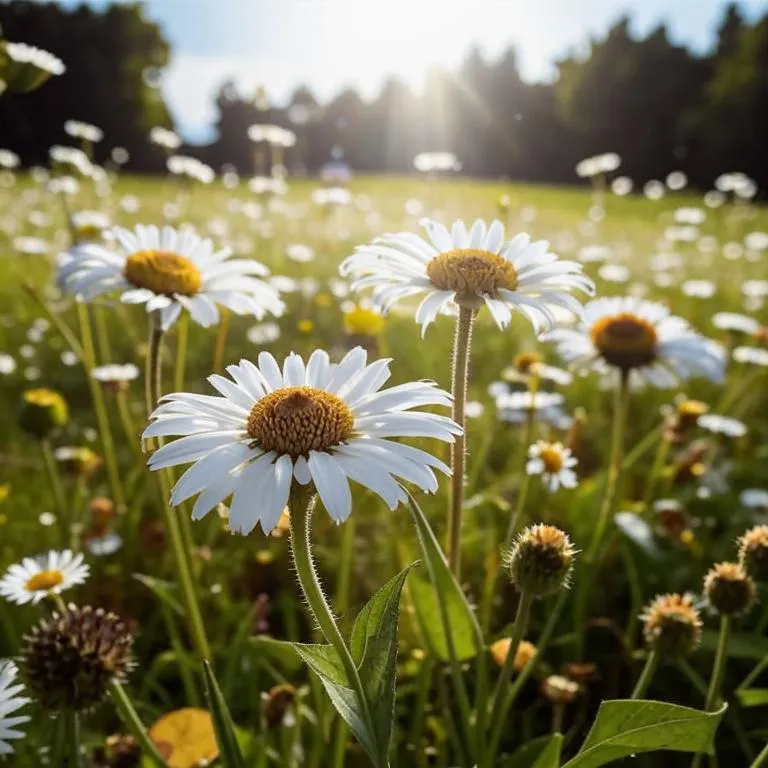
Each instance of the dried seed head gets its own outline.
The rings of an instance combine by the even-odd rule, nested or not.
[[[296,689],[289,684],[283,684],[272,687],[268,692],[263,694],[262,705],[262,712],[267,729],[273,729],[281,725],[284,717],[289,708],[293,703],[296,697]]]
[[[133,638],[119,617],[100,608],[80,607],[70,604],[63,614],[56,613],[44,619],[27,634],[22,654],[21,666],[30,689],[44,709],[54,712],[65,710],[81,711],[90,709],[99,703],[106,694],[109,683],[114,679],[123,680],[132,666],[131,653]]]
[[[750,577],[759,583],[768,583],[768,525],[758,525],[745,532],[738,541],[739,553],[739,563]]]
[[[544,596],[566,586],[573,567],[575,551],[567,534],[554,526],[538,524],[527,528],[520,533],[511,549],[504,556],[504,563],[514,584],[522,591],[527,591],[536,597]]]
[[[700,616],[689,595],[667,594],[656,597],[645,609],[640,618],[643,622],[643,632],[646,642],[652,649],[660,652],[663,656],[676,657],[684,656],[694,650],[700,641],[702,624]]]
[[[558,704],[564,704],[572,702],[577,698],[580,690],[578,683],[566,677],[559,675],[550,675],[542,681],[541,688],[542,693],[550,702]]]
[[[728,616],[737,616],[747,613],[753,605],[756,594],[756,587],[753,580],[738,563],[722,562],[713,566],[706,576],[704,582],[704,590],[708,603],[717,613]]]

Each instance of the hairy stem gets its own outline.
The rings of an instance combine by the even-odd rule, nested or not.
[[[639,699],[644,696],[658,668],[660,659],[656,650],[652,650],[649,654],[641,674],[630,697],[632,699]]]

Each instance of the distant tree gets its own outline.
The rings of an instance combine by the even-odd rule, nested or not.
[[[97,159],[103,160],[114,145],[128,148],[136,167],[160,167],[161,155],[146,139],[153,125],[171,126],[170,116],[157,87],[158,73],[168,63],[169,47],[158,25],[148,20],[140,3],[111,5],[101,12],[83,5],[69,11],[51,3],[11,0],[0,5],[0,24],[7,39],[24,42],[47,49],[63,60],[68,70],[34,93],[22,95],[5,94],[0,100],[0,144],[19,152],[27,162],[45,163],[48,148],[51,144],[72,142],[62,129],[67,118],[94,123],[104,130],[106,139],[97,148]]]

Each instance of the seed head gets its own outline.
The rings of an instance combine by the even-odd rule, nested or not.
[[[713,566],[706,576],[704,582],[704,591],[709,605],[719,614],[729,616],[737,616],[747,613],[753,605],[756,594],[756,587],[753,580],[738,563],[722,562]]]
[[[683,657],[696,648],[700,640],[702,624],[700,616],[690,596],[677,594],[659,595],[651,601],[641,615],[644,637],[649,647],[660,652],[663,656],[674,657]]]
[[[262,695],[262,712],[266,726],[270,730],[275,728],[282,724],[284,716],[296,698],[296,689],[289,684],[282,684],[273,687],[268,691]]]
[[[759,583],[768,583],[768,525],[758,525],[749,530],[738,540],[739,552],[739,563],[750,577]]]
[[[527,528],[520,533],[511,549],[504,556],[504,563],[514,584],[522,591],[528,591],[536,597],[540,597],[555,592],[566,585],[572,570],[575,551],[567,534],[554,526],[538,524]]]
[[[580,688],[578,684],[566,677],[559,675],[550,675],[542,681],[541,689],[544,696],[553,703],[567,704],[574,701],[579,694]]]
[[[119,617],[100,608],[80,607],[70,604],[65,612],[44,619],[27,634],[22,652],[22,667],[28,686],[44,709],[54,712],[65,710],[84,711],[95,707],[106,694],[109,683],[114,679],[123,680],[132,667],[131,653],[133,638]]]

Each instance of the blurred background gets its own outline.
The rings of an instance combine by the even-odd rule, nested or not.
[[[246,129],[253,124],[276,124],[292,130],[298,138],[285,161],[293,174],[313,173],[333,159],[363,173],[412,171],[416,153],[442,150],[456,154],[466,175],[544,182],[576,182],[575,163],[596,152],[616,152],[622,157],[622,172],[640,184],[679,168],[695,186],[707,188],[720,173],[743,170],[763,189],[768,188],[768,2],[751,0],[732,5],[718,0],[583,0],[577,4],[566,0],[394,0],[378,4],[346,0],[153,0],[143,3],[5,1],[0,4],[2,35],[45,48],[66,62],[67,72],[31,95],[6,94],[0,102],[0,146],[16,151],[26,165],[45,163],[50,145],[68,142],[62,125],[70,118],[102,127],[108,140],[96,146],[96,161],[105,162],[116,145],[127,149],[129,171],[164,172],[165,154],[146,140],[152,126],[175,128],[186,144],[178,151],[195,156],[219,170],[228,164],[243,175],[260,170]]]

